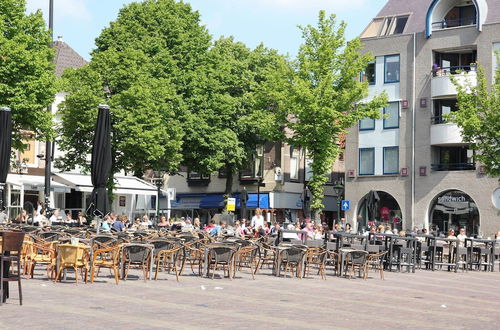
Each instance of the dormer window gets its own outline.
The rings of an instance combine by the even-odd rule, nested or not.
[[[402,15],[400,16],[391,16],[382,18],[378,18],[374,19],[361,35],[361,38],[366,38],[392,35],[401,34],[404,32],[409,16],[410,15]]]
[[[430,5],[427,13],[426,22],[426,37],[430,37],[433,31],[459,27],[475,25],[480,32],[482,29],[482,24],[485,22],[488,10],[487,1],[485,0],[433,0]]]

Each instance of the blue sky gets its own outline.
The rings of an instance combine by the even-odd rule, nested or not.
[[[243,42],[252,48],[262,42],[268,47],[276,49],[282,53],[296,54],[301,41],[301,35],[296,25],[316,24],[319,10],[324,9],[329,13],[335,13],[339,19],[344,20],[348,23],[347,35],[349,39],[359,35],[369,22],[378,12],[387,0],[186,0],[193,8],[200,11],[203,23],[214,37],[233,35],[236,40]],[[116,20],[119,9],[134,0],[54,0],[55,8],[54,31],[55,36],[61,35],[66,42],[85,58],[89,60],[89,53],[94,47],[94,41],[104,27],[108,26],[110,21]],[[27,0],[28,11],[40,9],[47,14],[49,0]]]

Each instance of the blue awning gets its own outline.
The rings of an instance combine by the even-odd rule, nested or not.
[[[225,197],[221,194],[210,194],[212,195],[207,195],[202,198],[199,205],[200,209],[220,209],[225,207]],[[260,193],[260,204],[257,203],[257,193],[249,193],[248,195],[247,208],[251,208],[250,209],[259,207],[263,209],[269,209],[269,193]],[[231,195],[236,199],[236,206],[238,209],[241,208],[241,202],[240,193]]]
[[[221,194],[217,194],[213,195],[207,195],[201,199],[199,206],[200,208],[205,209],[217,209],[224,208],[225,204],[225,200],[223,195]]]
[[[267,193],[260,193],[259,198],[260,196],[260,203],[258,206],[257,199],[257,193],[249,193],[248,195],[247,208],[257,208],[259,207],[263,209],[269,209],[269,194]],[[241,203],[240,194],[239,194],[235,196],[236,198],[236,204],[237,208],[241,208]]]

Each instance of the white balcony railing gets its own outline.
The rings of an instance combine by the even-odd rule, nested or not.
[[[467,71],[462,71],[452,68],[447,68],[439,69],[435,70],[432,74],[431,85],[431,96],[434,98],[453,96],[457,94],[457,90],[455,86],[451,80],[452,75],[460,85],[465,87],[477,85],[477,76],[476,72],[475,67],[467,67],[470,69]]]
[[[452,123],[443,123],[441,124],[431,125],[430,139],[431,145],[452,145],[463,144],[464,142],[461,135],[461,130],[456,124]]]

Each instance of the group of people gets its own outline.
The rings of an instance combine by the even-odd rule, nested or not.
[[[87,224],[87,220],[83,212],[78,212],[76,218],[73,218],[71,211],[67,211],[62,214],[60,209],[56,209],[52,210],[52,213],[48,218],[46,209],[42,202],[38,202],[36,210],[34,210],[33,214],[29,214],[25,209],[21,210],[14,219],[10,220],[3,210],[0,214],[0,224],[7,224],[11,223],[18,224],[31,224],[36,226],[63,225],[71,225],[82,226]]]

